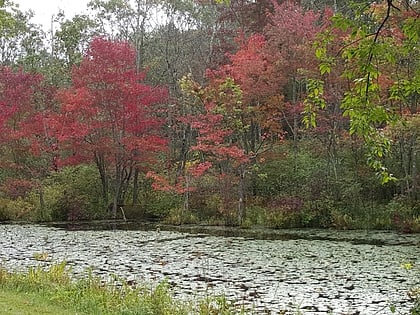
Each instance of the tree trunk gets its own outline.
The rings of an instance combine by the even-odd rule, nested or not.
[[[416,141],[417,135],[414,135],[412,145],[412,158],[411,162],[412,166],[411,170],[412,182],[412,199],[413,201],[417,201],[419,199],[418,192],[417,173],[417,150]]]
[[[138,184],[139,178],[139,174],[140,172],[138,168],[136,167],[134,171],[133,182],[133,192],[132,205],[134,205],[138,204],[139,190],[139,182]]]
[[[98,153],[95,153],[95,162],[97,166],[98,171],[100,175],[101,183],[101,191],[103,200],[106,205],[108,204],[108,181],[106,172],[106,168],[103,155]]]
[[[246,213],[244,198],[245,198],[245,166],[243,165],[242,164],[239,170],[240,174],[239,191],[238,210],[238,225],[242,225],[242,223],[245,217]]]
[[[184,202],[180,217],[180,225],[182,225],[183,224],[183,220],[184,214],[188,212],[189,210],[189,202],[190,194],[189,190],[190,186],[190,175],[187,173],[185,176],[186,183],[186,187],[184,195]]]
[[[112,217],[115,219],[117,215],[118,205],[122,203],[121,196],[123,184],[124,177],[123,175],[124,171],[124,167],[121,164],[121,159],[120,157],[116,157],[115,175],[115,179],[113,192],[114,196],[113,196]]]
[[[45,220],[45,202],[44,193],[42,185],[40,185],[39,189],[39,193],[40,211],[40,216],[41,220]]]

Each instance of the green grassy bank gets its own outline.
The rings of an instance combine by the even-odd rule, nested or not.
[[[48,299],[44,296],[38,294],[34,292],[31,293],[19,291],[15,289],[2,287],[0,291],[0,309],[3,315],[31,315],[35,314],[52,315],[60,315],[79,314],[74,308],[56,304],[53,300]]]
[[[83,279],[75,280],[71,279],[68,268],[65,263],[51,266],[47,271],[39,267],[30,269],[27,273],[12,273],[0,268],[0,306],[1,314],[5,315],[62,314],[85,314],[112,315],[116,314],[125,315],[160,315],[215,314],[246,314],[242,311],[235,308],[222,297],[211,297],[198,301],[185,302],[173,298],[168,285],[164,282],[154,286],[131,286],[123,282],[116,286],[104,285],[99,279],[92,276]]]

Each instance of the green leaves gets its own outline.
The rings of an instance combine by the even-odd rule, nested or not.
[[[326,109],[326,102],[323,97],[324,93],[324,82],[321,80],[312,79],[308,79],[307,84],[307,89],[308,93],[307,97],[304,101],[304,113],[303,122],[306,128],[310,127],[315,128],[316,126],[316,114],[319,109]]]
[[[364,141],[367,151],[367,162],[370,167],[374,169],[383,184],[387,183],[396,179],[388,171],[384,163],[384,159],[389,153],[391,149],[391,141],[382,130],[393,121],[395,116],[393,112],[386,107],[380,94],[381,90],[380,86],[370,78],[365,77],[355,80],[352,89],[346,92],[341,104],[343,110],[343,115],[349,118],[350,125],[349,130],[349,134],[361,137]],[[367,80],[370,80],[371,84],[367,84]]]
[[[373,133],[367,138],[365,138],[365,142],[368,149],[368,153],[367,160],[369,166],[375,171],[378,178],[382,184],[385,184],[397,180],[388,170],[384,163],[384,158],[389,154],[391,147],[391,142],[389,138],[384,135],[385,134],[380,131]]]
[[[340,76],[347,86],[341,99],[341,107],[343,116],[349,119],[349,134],[363,139],[368,152],[367,157],[367,164],[376,171],[382,182],[386,183],[395,179],[388,171],[385,165],[385,160],[391,149],[392,143],[386,130],[392,124],[400,119],[399,114],[417,111],[416,101],[420,93],[420,78],[418,45],[420,36],[420,25],[409,9],[399,8],[390,1],[368,7],[360,6],[354,9],[352,17],[337,14],[331,18],[332,26],[319,35],[315,45],[315,54],[319,62],[319,72],[323,79],[309,80],[307,86],[308,95],[304,103],[304,123],[307,128],[316,126],[316,111],[327,107],[327,102],[324,95],[324,82],[329,82],[330,78]]]
[[[65,57],[67,66],[70,67],[81,62],[84,51],[93,37],[94,31],[93,32],[94,23],[88,16],[82,15],[77,15],[71,19],[73,20],[65,20],[60,23],[60,29],[55,34],[55,45],[56,53]]]
[[[410,17],[405,20],[403,27],[402,25],[402,27],[403,33],[404,31],[405,36],[407,36],[407,41],[411,43],[417,43],[420,39],[420,24],[418,20],[418,17]]]
[[[0,30],[2,34],[2,37],[4,37],[5,33],[4,31],[7,29],[11,28],[16,22],[13,17],[9,12],[4,9],[5,4],[3,0],[1,1],[0,2]]]

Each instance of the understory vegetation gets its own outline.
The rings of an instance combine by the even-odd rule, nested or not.
[[[262,164],[249,171],[248,196],[245,202],[245,215],[240,226],[247,228],[254,226],[276,228],[305,227],[315,227],[345,229],[393,229],[405,232],[420,232],[420,204],[401,193],[397,183],[381,184],[373,171],[368,168],[361,156],[360,148],[353,150],[350,144],[343,144],[343,151],[333,169],[325,154],[310,141],[302,142],[296,151],[285,145],[269,153]],[[0,199],[0,220],[47,221],[71,221],[109,219],[112,215],[108,204],[104,203],[100,193],[101,185],[95,166],[91,165],[81,165],[72,167],[66,167],[49,175],[37,189],[25,189],[24,185],[15,182],[13,186],[2,185],[3,195]],[[229,178],[220,178],[215,174],[208,174],[197,181],[195,190],[184,194],[168,191],[156,191],[151,187],[152,181],[147,178],[140,179],[141,191],[136,204],[131,203],[132,190],[126,191],[126,203],[118,209],[116,218],[134,220],[158,220],[171,224],[237,225],[238,185]]]

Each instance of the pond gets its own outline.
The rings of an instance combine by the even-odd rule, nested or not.
[[[410,235],[379,231],[282,230],[242,230],[221,228],[144,226],[140,229],[131,225],[107,225],[108,229],[87,229],[77,225],[72,229],[39,225],[22,225],[2,224],[0,228],[0,264],[10,270],[24,270],[30,266],[67,261],[76,276],[84,276],[89,268],[96,274],[107,280],[112,274],[137,283],[154,283],[167,279],[175,295],[181,298],[194,298],[211,294],[223,294],[237,303],[253,309],[256,314],[278,313],[282,310],[295,310],[299,307],[304,314],[391,314],[390,305],[394,304],[401,313],[407,312],[412,304],[408,292],[410,288],[419,285],[420,264],[419,257],[420,235]],[[41,253],[49,254],[46,262],[37,261],[34,257]],[[400,266],[406,262],[414,267],[408,271]]]

